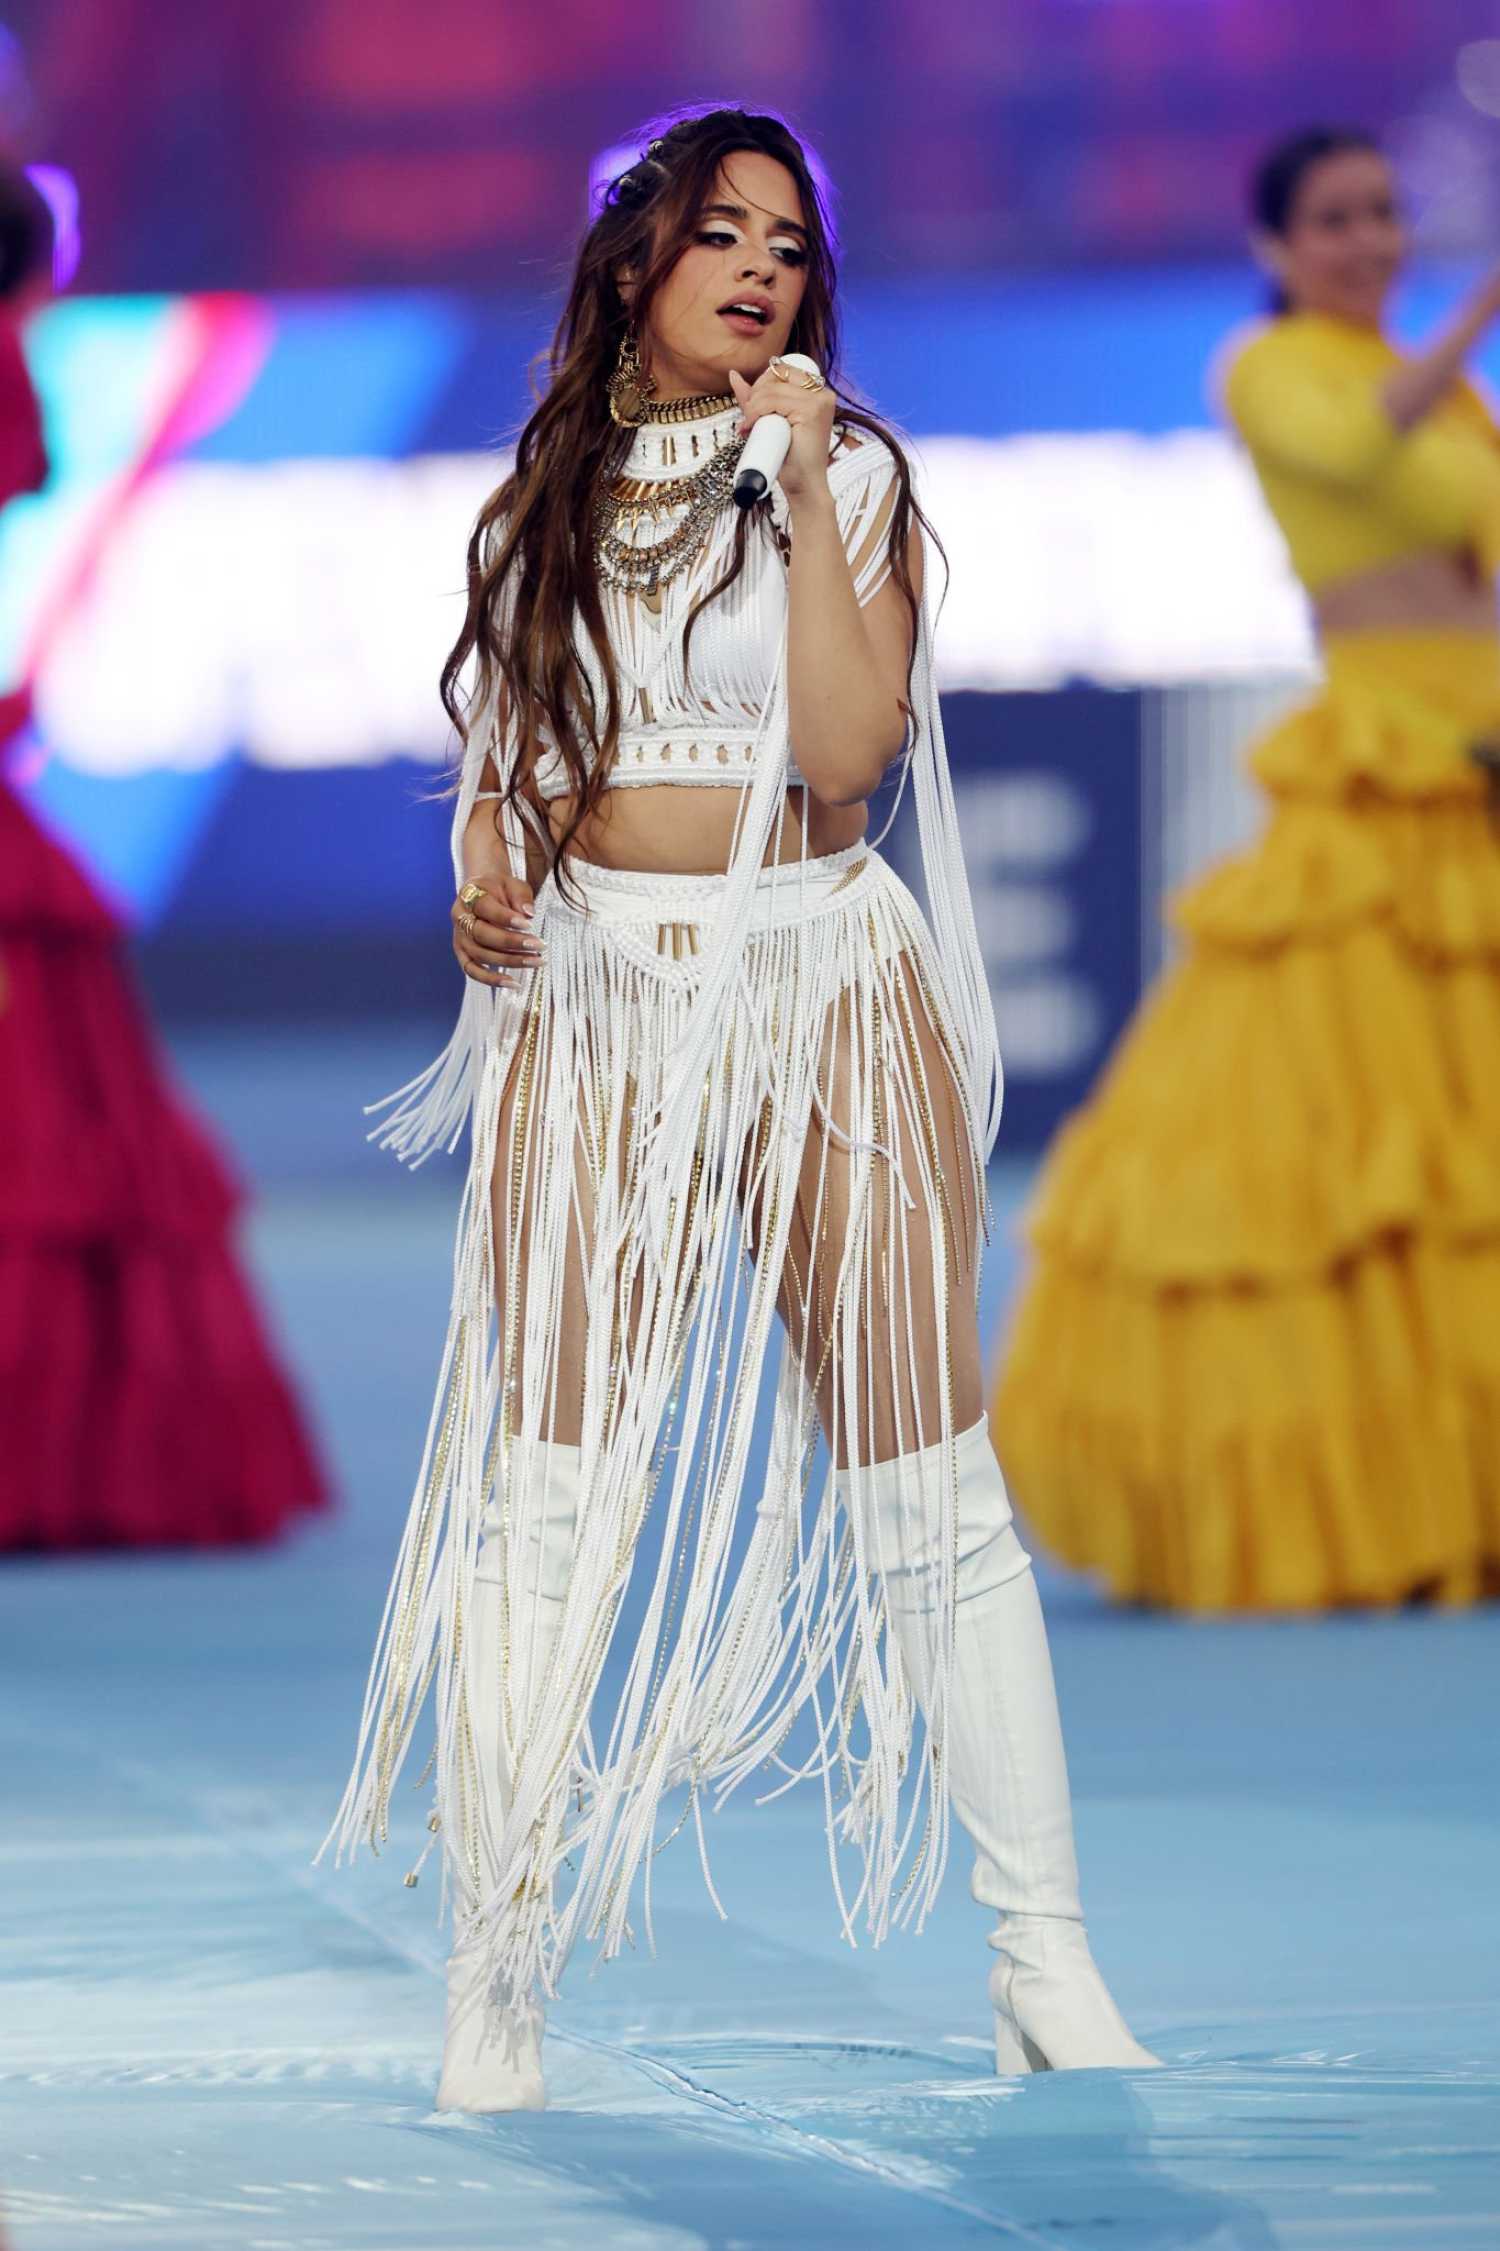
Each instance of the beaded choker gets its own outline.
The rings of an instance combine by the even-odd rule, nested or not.
[[[707,419],[726,412],[737,404],[732,394],[693,394],[663,401],[650,397],[642,421],[648,425],[688,422]]]
[[[631,432],[630,445],[618,472],[623,479],[682,479],[696,472],[711,458],[727,450],[738,453],[741,442],[737,434],[738,411],[732,402],[711,415],[684,422],[663,422],[654,415]]]

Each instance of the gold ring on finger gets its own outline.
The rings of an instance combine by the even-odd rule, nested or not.
[[[458,917],[459,926],[468,938],[473,939],[476,925],[476,915],[471,907]]]
[[[779,357],[773,357],[769,363],[769,370],[779,381],[791,381],[792,372],[783,359]]]
[[[460,902],[467,908],[472,909],[478,901],[487,895],[482,885],[471,880],[464,885],[458,895]]]
[[[802,387],[810,391],[817,391],[827,386],[824,376],[819,372],[808,370],[799,370],[795,372]]]

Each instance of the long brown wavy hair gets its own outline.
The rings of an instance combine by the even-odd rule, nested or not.
[[[840,420],[882,438],[895,458],[896,490],[888,530],[890,567],[909,607],[915,640],[917,600],[906,555],[913,522],[922,522],[905,456],[889,429],[840,388],[835,238],[827,206],[804,147],[784,121],[774,115],[718,108],[681,114],[654,131],[639,160],[609,184],[582,239],[562,315],[542,367],[545,384],[517,443],[513,470],[482,508],[467,549],[467,616],[442,673],[442,701],[462,741],[498,686],[518,749],[501,782],[495,818],[527,789],[543,729],[562,757],[574,802],[571,821],[552,851],[554,867],[605,793],[622,726],[619,683],[601,599],[594,545],[597,496],[620,472],[631,438],[609,415],[607,386],[627,334],[644,336],[653,302],[693,235],[726,159],[741,151],[759,152],[781,163],[797,182],[808,236],[805,290],[787,348],[809,354],[839,392]],[[730,564],[693,611],[687,626],[740,575],[752,528],[770,534],[763,503],[741,513]],[[589,637],[605,687],[601,706],[577,647],[580,625]],[[617,282],[624,272],[633,279],[628,309]]]

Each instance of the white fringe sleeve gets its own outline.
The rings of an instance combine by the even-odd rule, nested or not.
[[[1003,1077],[994,1013],[969,887],[934,667],[935,567],[941,562],[924,538],[923,587],[912,666],[908,736],[902,755],[897,802],[909,781],[915,801],[925,903],[965,1050],[971,1127],[977,1147],[988,1157],[998,1134],[1003,1094]],[[890,580],[889,529],[897,494],[897,463],[890,444],[862,429],[832,460],[830,482],[860,604],[871,600]]]
[[[386,1113],[368,1137],[414,1169],[436,1151],[455,1152],[466,1130],[485,1058],[514,1041],[524,1017],[530,977],[522,977],[518,986],[499,990],[466,978],[458,1015],[450,1041],[426,1069],[400,1089],[369,1106],[369,1115]],[[511,769],[515,742],[504,740],[494,699],[470,726],[451,830],[451,848],[455,893],[465,881],[463,854],[467,823],[479,798],[486,758],[491,756],[502,781]],[[502,810],[501,833],[512,873],[526,877],[524,833],[517,807],[511,802]]]

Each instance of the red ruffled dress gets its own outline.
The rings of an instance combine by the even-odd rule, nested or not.
[[[323,1506],[327,1491],[291,1389],[273,1357],[231,1244],[238,1191],[209,1142],[168,1086],[125,965],[116,921],[80,870],[0,780],[0,1549],[227,1544],[265,1539],[296,1514]],[[26,465],[10,339],[0,336],[0,500],[41,481]],[[0,701],[0,741],[23,711],[24,698]]]

